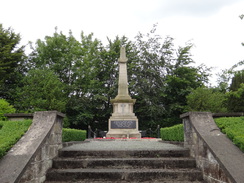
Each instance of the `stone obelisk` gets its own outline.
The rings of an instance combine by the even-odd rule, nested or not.
[[[108,128],[109,130],[106,136],[106,137],[123,138],[141,138],[141,134],[138,130],[138,120],[134,113],[133,112],[133,104],[134,106],[136,100],[131,98],[128,91],[127,67],[127,63],[128,59],[126,57],[125,47],[121,47],[120,54],[120,58],[118,59],[119,65],[119,75],[118,90],[118,94],[115,98],[111,100],[111,102],[113,106],[113,111],[112,115],[109,120]]]

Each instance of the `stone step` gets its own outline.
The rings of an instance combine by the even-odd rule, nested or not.
[[[180,181],[172,180],[174,181],[170,180],[162,180],[156,181],[158,180],[142,181],[124,181],[122,180],[118,181],[120,180],[112,181],[108,181],[100,180],[102,181],[97,180],[93,180],[87,179],[88,180],[84,180],[80,181],[82,180],[74,181],[76,180],[68,181],[45,181],[45,183],[206,183],[203,181]]]
[[[145,181],[152,181],[156,180],[161,182],[166,181],[202,181],[203,177],[201,171],[194,169],[52,169],[46,174],[47,181],[72,181],[72,182],[81,180],[83,181],[89,179],[89,182],[98,181],[104,181],[102,182],[111,181],[129,181],[131,182],[136,181],[140,182]]]
[[[101,158],[103,159],[97,158],[76,159],[72,158],[58,158],[54,159],[53,164],[53,168],[58,169],[69,169],[74,168],[72,169],[83,168],[105,168],[103,167],[110,168],[126,169],[131,168],[150,168],[155,169],[160,168],[164,169],[175,168],[194,168],[196,167],[196,163],[195,159],[191,158],[181,157],[177,157],[175,158]]]
[[[170,150],[118,150],[114,151],[102,150],[93,151],[79,150],[67,150],[63,149],[59,151],[59,157],[72,157],[70,158],[77,157],[75,158],[84,157],[90,157],[109,158],[117,158],[136,157],[141,157],[139,158],[145,157],[149,158],[150,157],[157,157],[155,158],[164,157],[189,157],[189,151],[188,149]]]

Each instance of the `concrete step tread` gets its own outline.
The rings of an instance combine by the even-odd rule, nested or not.
[[[110,151],[108,150],[98,151],[90,151],[86,150],[78,151],[80,150],[75,151],[69,150],[60,150],[59,153],[59,157],[63,157],[82,158],[90,157],[109,158],[114,158],[119,157],[117,158],[136,157],[181,157],[189,157],[189,150],[182,149],[184,150],[132,150],[134,151],[130,150]]]
[[[127,149],[123,150],[88,150],[90,149],[85,150],[87,149],[75,150],[76,149],[72,150],[63,148],[63,149],[60,150],[60,152],[97,152],[95,153],[100,152],[116,152],[114,153],[121,152],[182,152],[189,151],[189,149],[185,148],[186,149],[181,148],[183,149],[177,149],[171,150],[172,149],[157,150],[159,149],[149,150],[146,149],[142,150],[144,149],[132,150],[125,150]]]
[[[195,168],[191,168],[173,169],[146,169],[148,168],[140,169],[109,169],[111,168],[105,169],[99,169],[87,168],[83,169],[82,168],[78,169],[49,169],[51,170],[47,173],[54,173],[52,172],[61,173],[84,173],[88,172],[95,173],[126,173],[124,172],[131,173],[145,173],[162,172],[172,172],[176,173],[181,172],[193,173],[194,172],[201,173],[201,171]]]
[[[139,158],[137,157],[116,158],[108,158],[90,157],[81,157],[77,158],[67,157],[57,157],[59,158],[55,158],[54,161],[82,161],[87,160],[98,161],[128,161],[132,160],[137,161],[184,161],[186,160],[195,161],[195,159],[191,157],[158,157],[160,158],[154,157],[147,157],[149,158],[143,157]]]
[[[103,158],[105,159],[97,158],[87,158],[83,159],[65,158],[58,158],[53,161],[53,168],[58,169],[65,169],[92,168],[111,168],[124,169],[135,168],[133,169],[140,168],[151,168],[155,169],[160,168],[194,168],[196,167],[196,163],[195,159],[191,158],[186,158],[181,157],[183,158]]]
[[[87,180],[77,181],[71,180],[73,181],[45,181],[45,183],[204,183],[204,181],[175,181],[167,180],[169,181],[165,180],[149,181],[122,181],[124,180],[118,181],[108,181],[100,180],[102,181],[94,180]]]
[[[64,181],[64,180],[71,181],[81,181],[91,179],[87,182],[100,181],[104,182],[109,181],[141,181],[161,180],[165,181],[167,180],[174,181],[172,180],[181,181],[199,181],[203,180],[202,173],[200,170],[194,169],[152,169],[143,168],[137,169],[114,169],[116,168],[110,169],[93,169],[50,169],[46,176],[47,180]]]

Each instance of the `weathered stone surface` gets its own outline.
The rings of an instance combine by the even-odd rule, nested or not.
[[[0,183],[27,182],[38,182],[44,181],[46,171],[52,166],[52,158],[58,154],[58,149],[61,148],[60,144],[62,144],[62,139],[60,135],[58,135],[58,140],[55,134],[60,134],[63,132],[59,130],[62,129],[62,119],[64,115],[55,111],[46,111],[42,112],[35,112],[32,124],[30,128],[26,133],[14,146],[0,161]],[[50,147],[50,143],[52,143]]]
[[[184,146],[190,149],[190,155],[196,158],[198,167],[200,167],[204,173],[204,179],[208,182],[218,182],[235,183],[239,183],[244,182],[244,176],[243,172],[244,168],[244,154],[222,133],[213,120],[212,113],[202,112],[191,112],[182,115],[184,126],[184,135],[185,137]],[[218,116],[217,114],[214,115]]]
[[[3,115],[9,119],[7,120],[13,121],[17,121],[27,119],[33,119],[33,114],[23,113],[15,113],[13,114],[5,114]]]
[[[156,182],[173,183],[182,183],[193,182],[195,181],[199,183],[203,181],[202,172],[196,168],[196,164],[195,159],[189,157],[189,149],[171,144],[164,143],[157,141],[131,141],[91,141],[88,143],[75,144],[71,146],[61,149],[58,157],[54,159],[53,166],[47,173],[47,179],[46,183],[51,182],[116,182],[144,182],[151,183]]]

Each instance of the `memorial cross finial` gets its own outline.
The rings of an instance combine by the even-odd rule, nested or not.
[[[118,61],[124,63],[128,61],[127,56],[126,58],[126,53],[125,48],[123,45],[120,50],[120,59],[119,57]]]

